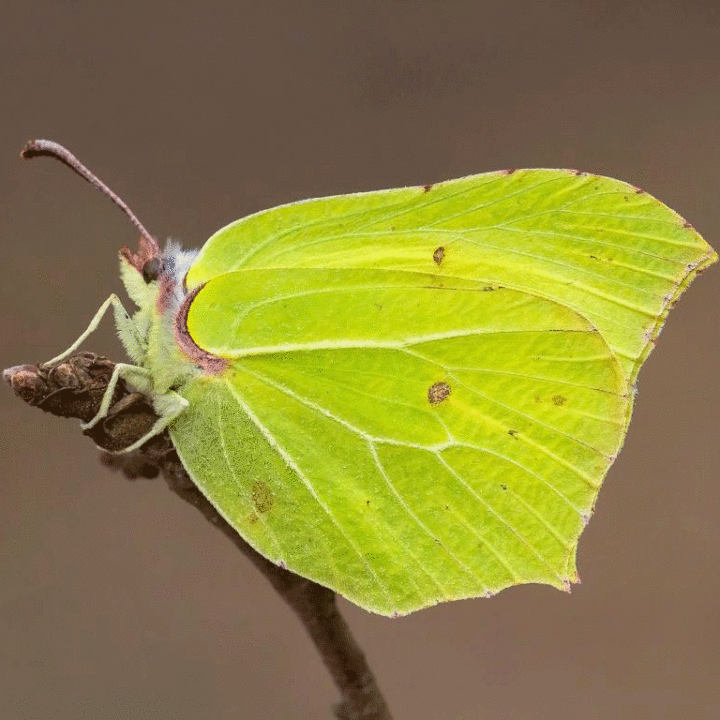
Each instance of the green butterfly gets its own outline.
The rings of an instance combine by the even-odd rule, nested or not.
[[[698,272],[718,259],[713,250],[681,217],[642,191],[619,181],[569,170],[524,170],[487,173],[433,185],[309,200],[271,209],[234,222],[213,235],[198,254],[169,243],[164,252],[126,206],[65,149],[48,141],[34,141],[24,155],[54,155],[106,192],[127,212],[141,233],[138,251],[121,250],[121,278],[138,310],[130,316],[114,294],[104,303],[84,334],[55,363],[74,352],[112,306],[119,334],[133,364],[119,364],[94,424],[107,414],[115,382],[121,377],[151,398],[160,421],[130,451],[167,427],[183,464],[198,487],[242,537],[269,559],[332,589],[366,609],[386,615],[406,613],[440,602],[495,593],[511,585],[534,582],[567,589],[576,580],[575,551],[604,477],[622,445],[632,409],[635,379],[672,305]]]

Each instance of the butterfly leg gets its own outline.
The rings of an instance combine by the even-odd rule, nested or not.
[[[170,391],[155,398],[153,402],[154,409],[159,416],[152,428],[142,437],[127,447],[118,452],[123,453],[131,452],[139,448],[151,438],[162,433],[185,409],[189,404],[187,400],[174,391]]]
[[[152,399],[154,409],[158,415],[158,419],[149,431],[133,444],[117,452],[130,452],[140,447],[149,439],[163,432],[172,422],[189,404],[184,398],[174,391],[170,391],[156,396],[153,390],[150,371],[142,367],[119,363],[115,367],[102,399],[98,412],[89,422],[80,424],[83,430],[90,429],[107,416],[117,384],[120,378],[128,381],[136,390]]]
[[[120,300],[115,294],[111,294],[98,310],[85,331],[80,336],[69,348],[59,355],[43,364],[45,366],[57,364],[71,355],[78,349],[90,334],[96,330],[108,309],[113,306],[116,327],[121,335],[130,355],[134,357],[143,357],[143,344],[136,331],[133,321]]]
[[[118,380],[121,378],[128,380],[135,389],[139,392],[152,397],[152,384],[150,378],[150,373],[147,369],[137,366],[130,365],[118,362],[115,366],[107,387],[103,395],[99,410],[93,418],[86,423],[81,424],[82,430],[87,430],[93,427],[101,420],[106,417],[111,404]]]

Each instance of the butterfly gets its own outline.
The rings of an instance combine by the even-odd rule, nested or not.
[[[198,252],[187,252],[171,241],[163,250],[125,203],[62,146],[41,139],[28,144],[24,156],[50,155],[65,163],[119,204],[141,234],[137,250],[120,250],[120,275],[136,310],[130,314],[114,294],[101,306],[85,333],[49,365],[70,356],[110,310],[131,363],[118,364],[93,425],[105,417],[120,377],[151,400],[159,419],[149,433],[125,450],[131,451],[167,428],[186,471],[216,509],[248,543],[272,561],[328,587],[366,609],[386,615],[403,614],[444,601],[490,595],[518,583],[545,583],[565,590],[577,580],[576,549],[604,477],[622,445],[631,415],[636,377],[675,301],[695,276],[718,256],[682,217],[641,190],[620,181],[572,170],[535,169],[492,172],[430,185],[307,200],[256,213],[217,231]]]

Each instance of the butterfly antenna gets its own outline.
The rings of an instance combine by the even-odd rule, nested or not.
[[[68,150],[57,142],[41,139],[28,141],[20,156],[25,159],[30,159],[41,156],[53,157],[67,166],[108,197],[123,211],[140,233],[143,239],[153,248],[158,248],[156,240],[146,229],[124,201],[86,167]]]

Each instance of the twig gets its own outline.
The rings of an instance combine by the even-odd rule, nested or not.
[[[315,644],[341,695],[342,702],[334,708],[337,720],[392,720],[391,714],[362,652],[337,608],[335,594],[330,590],[274,564],[250,547],[220,515],[192,482],[180,462],[167,432],[153,439],[132,454],[113,454],[146,433],[156,418],[148,399],[120,383],[107,419],[86,432],[104,452],[101,459],[107,466],[120,470],[129,478],[163,476],[173,492],[196,508],[243,552],[264,575],[298,616]],[[102,357],[84,351],[51,369],[34,365],[22,365],[4,371],[3,376],[19,397],[32,405],[62,417],[74,417],[86,422],[95,415],[115,364]]]

